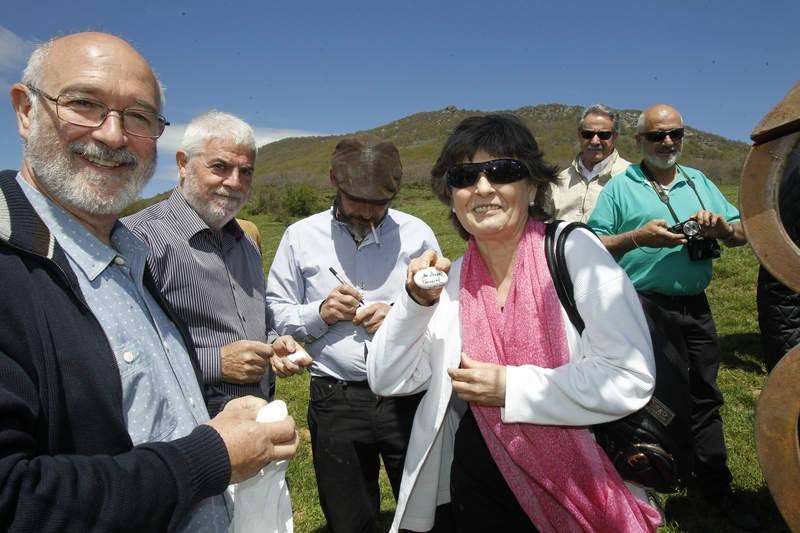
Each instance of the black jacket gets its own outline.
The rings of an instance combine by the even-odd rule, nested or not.
[[[762,357],[769,372],[787,352],[800,342],[800,296],[773,276],[762,266],[759,271],[757,286],[757,302],[759,326],[761,331],[762,347]],[[797,207],[800,200],[800,158],[795,154],[789,162],[779,188],[779,212],[781,221],[787,234],[796,246],[800,246],[800,212]]]
[[[122,414],[122,388],[116,360],[98,321],[88,308],[64,252],[34,210],[14,178],[14,171],[0,173],[0,531],[159,531],[175,528],[199,500],[223,492],[231,475],[227,450],[220,436],[211,427],[202,424],[189,435],[174,441],[132,446]],[[199,369],[189,336],[158,293],[148,272],[144,278],[148,289],[177,324],[192,359],[199,382]]]

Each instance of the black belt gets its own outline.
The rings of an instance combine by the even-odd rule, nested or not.
[[[342,380],[326,376],[311,376],[311,380],[318,380],[347,387],[370,388],[367,380],[356,381],[352,381]]]

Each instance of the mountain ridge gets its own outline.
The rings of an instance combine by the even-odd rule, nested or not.
[[[576,136],[577,121],[584,107],[550,103],[496,111],[470,110],[449,106],[436,110],[418,112],[371,129],[346,134],[283,139],[260,147],[256,162],[255,185],[305,184],[319,187],[328,185],[328,168],[330,156],[337,142],[345,137],[359,133],[369,132],[394,142],[399,149],[404,168],[404,180],[408,182],[425,182],[446,138],[459,122],[469,116],[496,113],[512,113],[520,117],[531,129],[544,153],[545,161],[564,169],[578,152]],[[737,182],[750,145],[686,125],[686,135],[681,163],[701,170],[718,183]],[[632,161],[639,161],[638,151],[633,137],[640,110],[622,108],[620,112],[620,135],[616,145],[623,157]]]

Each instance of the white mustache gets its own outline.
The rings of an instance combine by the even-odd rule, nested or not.
[[[244,194],[238,191],[233,191],[227,189],[223,187],[215,190],[214,194],[235,200],[240,200],[244,199]]]
[[[137,166],[138,162],[138,158],[125,149],[112,149],[102,144],[86,143],[77,141],[69,144],[69,149],[72,153],[113,162],[125,165]]]

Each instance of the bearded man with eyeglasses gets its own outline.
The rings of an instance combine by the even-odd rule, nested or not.
[[[712,259],[719,255],[717,239],[729,246],[740,246],[746,242],[738,211],[700,170],[678,164],[684,143],[685,130],[680,112],[672,106],[660,104],[648,108],[639,117],[635,139],[641,151],[642,160],[611,179],[600,195],[588,223],[626,272],[639,293],[646,312],[658,315],[660,321],[674,327],[677,334],[667,349],[677,351],[668,358],[688,368],[687,395],[693,451],[693,476],[688,482],[691,491],[702,496],[710,508],[715,508],[733,525],[743,529],[756,529],[759,521],[747,510],[747,504],[731,493],[732,476],[727,465],[727,454],[720,411],[724,398],[717,384],[721,355],[714,322],[705,292],[712,275]]]
[[[594,104],[584,109],[579,118],[577,128],[577,139],[580,147],[580,151],[570,165],[559,173],[556,181],[551,183],[549,193],[544,200],[555,218],[571,222],[576,221],[585,223],[592,211],[602,189],[611,177],[624,171],[631,163],[622,157],[614,147],[619,134],[619,112],[601,104]]]
[[[89,32],[68,35],[45,42],[32,53],[20,83],[11,86],[11,99],[25,147],[20,171],[0,171],[0,424],[0,531],[227,531],[231,509],[225,491],[228,485],[254,476],[269,460],[288,459],[296,452],[298,438],[292,418],[270,424],[256,422],[257,411],[267,402],[253,397],[231,400],[219,415],[210,420],[205,402],[211,391],[202,389],[196,355],[188,333],[158,290],[146,265],[147,249],[144,243],[117,221],[118,213],[137,196],[154,172],[157,139],[168,123],[161,115],[161,86],[145,59],[127,42],[109,34]]]

